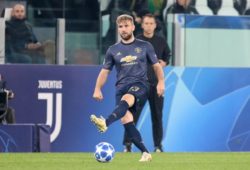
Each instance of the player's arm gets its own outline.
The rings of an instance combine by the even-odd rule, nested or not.
[[[162,67],[159,63],[155,63],[153,66],[154,71],[158,80],[157,87],[157,92],[158,96],[163,96],[164,94],[165,87],[164,78],[164,73]]]
[[[108,75],[110,71],[111,70],[106,69],[102,69],[100,72],[96,81],[95,90],[94,88],[93,98],[99,101],[103,99],[102,91],[101,90],[106,81],[108,77]]]
[[[161,59],[159,59],[159,64],[163,67],[164,67],[168,64],[166,62]]]

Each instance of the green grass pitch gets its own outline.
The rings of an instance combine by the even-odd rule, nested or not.
[[[100,163],[95,160],[92,153],[0,153],[0,170],[250,170],[250,152],[216,152],[205,153],[201,152],[193,153],[171,153],[152,153],[153,159],[151,162],[146,162],[142,163],[138,161],[140,157],[140,153],[116,153],[114,159],[109,163]]]

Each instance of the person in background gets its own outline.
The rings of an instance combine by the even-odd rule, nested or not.
[[[167,14],[180,14],[178,13],[187,14],[198,14],[198,11],[195,9],[196,8],[190,5],[191,0],[176,0],[176,2],[167,9]]]
[[[220,10],[220,9],[222,5],[222,0],[207,0],[207,4],[210,9],[212,10],[214,15],[217,15],[219,10]]]
[[[233,2],[234,6],[234,8],[238,11],[240,15],[244,15],[245,9],[246,11],[247,0],[234,0],[234,4]]]
[[[10,21],[6,21],[6,47],[5,51],[6,55],[6,62],[9,63],[45,63],[45,58],[41,55],[42,49],[42,45],[37,39],[33,32],[32,26],[26,21],[26,16],[25,9],[24,5],[20,4],[15,4],[12,9],[12,15]]]
[[[103,99],[102,88],[107,80],[108,76],[114,65],[116,68],[117,73],[116,90],[116,106],[110,115],[106,119],[93,115],[89,116],[91,120],[100,132],[105,132],[109,128],[111,124],[120,119],[130,140],[134,143],[142,153],[140,162],[147,162],[153,160],[151,155],[145,146],[140,133],[137,129],[134,123],[134,114],[137,114],[137,107],[144,103],[147,98],[149,88],[147,78],[147,65],[150,64],[153,68],[158,80],[157,87],[157,94],[161,97],[164,93],[165,88],[164,81],[164,75],[163,70],[158,61],[152,45],[150,43],[134,38],[133,32],[135,29],[134,20],[132,16],[124,14],[117,17],[116,24],[117,22],[118,32],[121,37],[121,42],[112,45],[107,51],[104,62],[103,67],[98,76],[93,94],[93,98],[100,102]]]
[[[148,8],[148,4],[147,0],[111,0],[106,10],[102,11],[102,15],[110,14],[109,15],[109,25],[110,25],[106,35],[103,39],[102,48],[103,54],[108,48],[108,47],[116,42],[116,18],[121,14],[126,14],[136,17],[141,10],[149,9]]]
[[[151,12],[147,9],[142,9],[144,10],[140,10],[137,15],[133,16],[135,17],[135,24],[136,28],[134,32],[135,37],[136,36],[143,33],[143,30],[141,26],[142,22],[142,18],[147,14],[151,14]],[[155,33],[165,38],[166,38],[166,32],[165,23],[164,23],[154,15],[154,16],[156,20],[156,26]]]
[[[0,125],[3,124],[12,124],[16,123],[15,116],[15,110],[7,104],[9,100],[14,98],[14,92],[13,94],[12,90],[6,89],[6,82],[3,78],[1,74],[0,75]]]
[[[153,69],[151,65],[148,65],[148,72],[147,74],[148,80],[150,84],[150,92],[148,98],[149,103],[150,107],[152,123],[152,128],[154,144],[155,148],[154,152],[162,152],[163,150],[161,142],[162,142],[163,136],[163,125],[162,121],[164,97],[162,96],[158,96],[157,93],[157,85],[158,81],[154,73]],[[155,34],[155,30],[157,25],[156,20],[156,19],[153,14],[147,13],[149,14],[145,14],[142,18],[142,24],[141,24],[143,31],[143,33],[137,36],[137,38],[146,41],[150,42],[154,48],[155,51],[159,62],[162,67],[164,67],[169,64],[169,60],[171,55],[171,52],[169,47],[164,38],[160,36]],[[127,137],[127,135],[125,132],[123,143],[125,146],[124,152],[131,152],[131,143]],[[138,118],[140,114],[141,113],[138,113],[135,119],[135,123],[137,123]]]

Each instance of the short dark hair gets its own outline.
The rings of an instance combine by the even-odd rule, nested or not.
[[[153,18],[156,22],[156,19],[154,15],[150,13],[145,14],[142,18],[142,23],[144,19],[146,17]]]

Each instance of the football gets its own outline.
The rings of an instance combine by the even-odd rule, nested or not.
[[[109,143],[105,142],[102,142],[96,145],[95,155],[94,153],[95,159],[99,162],[104,162],[102,163],[110,162],[114,157],[115,150],[113,146]]]

